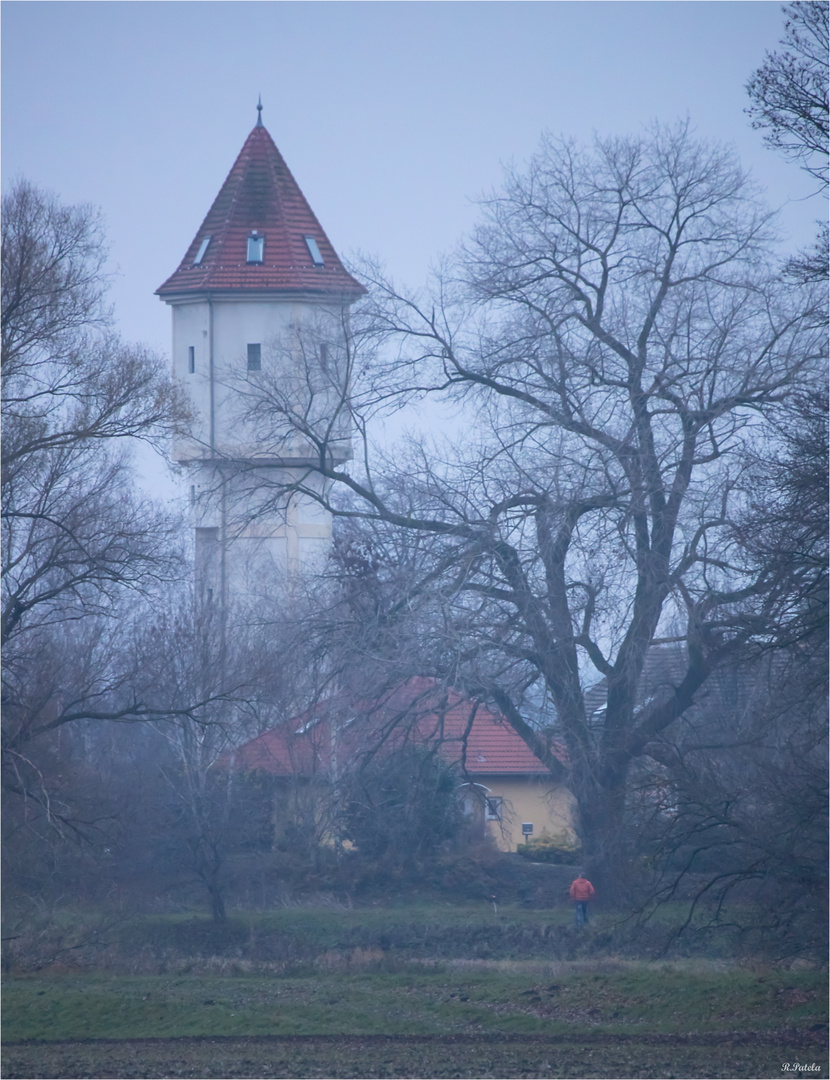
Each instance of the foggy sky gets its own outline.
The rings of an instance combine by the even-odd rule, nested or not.
[[[86,200],[103,208],[118,274],[112,296],[123,336],[169,351],[171,313],[152,293],[177,266],[256,119],[257,95],[262,94],[264,122],[341,257],[360,251],[380,256],[396,279],[418,285],[430,264],[476,221],[475,197],[500,182],[501,163],[527,161],[544,129],[589,141],[593,134],[634,134],[650,121],[689,117],[699,135],[731,143],[783,213],[782,226],[793,248],[807,243],[823,207],[809,178],[765,148],[745,116],[747,79],[783,34],[783,18],[776,2],[332,2],[47,2],[8,0],[2,4],[2,158],[4,191],[19,174],[73,202]]]

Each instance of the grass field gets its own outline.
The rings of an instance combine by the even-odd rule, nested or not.
[[[584,970],[584,965],[501,963],[424,968],[414,964],[393,973],[373,970],[367,956],[365,971],[325,971],[301,977],[188,975],[125,977],[68,974],[8,979],[5,987],[3,1077],[63,1077],[480,1076],[781,1076],[784,1063],[816,1064],[810,1075],[827,1076],[825,979],[817,972],[706,972],[698,965],[607,965],[610,970]]]
[[[28,969],[66,959],[76,966],[146,974],[203,967],[206,959],[225,970],[267,965],[283,971],[322,964],[327,956],[334,963],[358,950],[381,951],[388,963],[422,958],[509,960],[578,960],[610,955],[639,959],[650,957],[732,959],[748,947],[729,918],[715,924],[703,907],[681,939],[670,940],[670,928],[683,920],[686,908],[667,905],[645,925],[628,913],[596,913],[590,928],[574,928],[572,911],[564,907],[545,909],[499,904],[497,913],[490,902],[468,903],[433,902],[363,907],[287,907],[261,912],[240,912],[224,925],[188,913],[122,918],[64,910],[50,928],[28,929],[28,938],[11,925],[7,968]]]
[[[588,931],[572,927],[567,912],[434,904],[362,909],[291,908],[240,917],[222,927],[191,917],[158,916],[114,921],[93,934],[67,916],[59,935],[70,947],[62,960],[39,971],[12,970],[5,979],[2,1077],[241,1077],[734,1077],[827,1076],[826,974],[807,966],[743,965],[725,952],[729,937],[707,935],[708,953],[662,960],[635,955],[650,939],[636,936],[629,923],[601,916]]]

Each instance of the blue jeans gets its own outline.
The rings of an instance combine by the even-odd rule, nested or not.
[[[587,902],[576,902],[576,912],[575,910],[576,925],[588,924],[588,909]]]

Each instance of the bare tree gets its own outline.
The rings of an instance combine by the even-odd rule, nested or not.
[[[69,723],[83,720],[138,719],[153,714],[146,701],[137,695],[139,680],[124,664],[127,651],[112,640],[129,621],[125,596],[146,596],[181,572],[175,521],[136,494],[129,465],[129,446],[137,439],[157,444],[187,423],[188,413],[161,360],[143,348],[123,345],[111,331],[111,314],[106,306],[105,246],[99,216],[89,206],[69,207],[23,180],[3,199],[2,288],[2,523],[3,746],[5,779],[27,796],[48,801],[47,793],[31,783],[38,776],[30,754],[32,742]]]
[[[84,444],[138,438],[158,444],[169,434],[183,430],[188,416],[184,401],[168,376],[165,361],[142,348],[124,346],[112,332],[112,314],[105,305],[107,282],[103,267],[107,252],[98,213],[88,206],[68,207],[23,179],[3,198],[2,289],[2,362],[4,419],[8,427],[3,449],[3,464],[6,474],[41,451],[74,448]]]
[[[817,298],[776,275],[770,216],[730,153],[695,140],[686,124],[639,139],[599,139],[591,151],[548,137],[525,173],[509,172],[503,189],[484,201],[484,222],[429,296],[408,296],[370,265],[363,274],[373,291],[353,325],[350,394],[341,398],[355,432],[365,436],[361,465],[348,472],[332,463],[329,431],[342,429],[341,417],[316,426],[273,382],[249,411],[267,449],[269,433],[290,424],[315,453],[314,463],[292,489],[325,503],[335,514],[412,538],[423,556],[411,594],[439,596],[446,644],[441,662],[467,691],[493,700],[558,778],[564,773],[547,740],[553,734],[566,740],[585,847],[599,865],[613,860],[631,761],[689,706],[713,667],[767,625],[768,568],[748,564],[731,529],[745,497],[741,445],[765,434],[767,410],[808,380],[818,363],[824,337],[816,327]],[[372,417],[427,395],[455,402],[465,428],[458,446],[414,444],[379,468],[369,453],[367,427]],[[676,684],[645,704],[637,696],[648,648],[666,635],[686,643],[686,668]],[[586,715],[584,690],[600,676],[608,680],[608,705],[601,718]],[[555,733],[527,720],[529,704],[541,716],[555,714]]]
[[[830,9],[826,0],[796,0],[781,7],[785,15],[784,52],[767,53],[765,61],[747,83],[747,91],[752,103],[747,111],[755,128],[764,132],[764,141],[819,181],[821,191],[826,191],[828,183],[828,156],[830,152],[830,101],[828,97],[828,20]],[[786,271],[797,281],[825,281],[828,274],[828,247],[830,240],[825,213],[818,223],[817,235],[813,244],[788,261]]]
[[[105,305],[107,285],[105,266],[107,254],[101,216],[90,206],[65,207],[58,200],[21,178],[3,201],[2,292],[2,358],[4,368],[18,369],[43,360],[45,353],[67,358],[75,351],[79,336],[108,326],[111,314]]]
[[[184,603],[170,607],[158,617],[145,644],[155,655],[154,670],[163,701],[173,704],[178,698],[184,707],[154,725],[167,747],[161,767],[166,782],[168,847],[174,854],[176,874],[194,875],[208,893],[213,920],[226,921],[225,868],[229,845],[230,814],[237,776],[233,769],[216,770],[220,757],[253,733],[249,711],[255,702],[254,683],[260,683],[247,664],[244,627],[228,628],[221,608],[184,596]],[[189,701],[205,702],[199,709],[187,711]]]
[[[826,371],[822,380],[785,403],[775,419],[779,437],[764,458],[762,447],[749,456],[754,477],[753,503],[740,528],[743,549],[759,560],[778,564],[781,606],[789,611],[783,620],[790,632],[790,644],[798,642],[812,651],[827,648],[827,509],[828,458],[827,427],[828,405]],[[785,17],[784,53],[767,54],[766,60],[747,85],[754,127],[765,131],[765,141],[819,180],[825,192],[828,184],[827,164],[830,153],[830,105],[828,83],[830,5],[824,0],[806,4],[797,0],[782,7]],[[785,269],[794,281],[826,281],[828,273],[828,225],[822,220],[814,246],[788,262]],[[826,306],[817,312],[820,325],[827,326]]]
[[[742,518],[737,521],[736,534],[748,560],[768,571],[770,614],[775,613],[768,644],[797,650],[802,656],[825,657],[828,643],[828,454],[827,431],[828,404],[827,391],[817,382],[815,387],[795,396],[773,418],[778,439],[764,452],[756,446],[748,453],[750,501]],[[819,670],[827,667],[819,659]]]
[[[66,207],[22,180],[3,201],[2,372],[4,438],[2,451],[3,567],[3,644],[23,623],[41,622],[40,610],[67,603],[76,615],[85,602],[106,601],[112,585],[137,586],[142,580],[165,575],[169,524],[134,496],[125,453],[130,439],[157,441],[183,425],[188,415],[159,358],[142,349],[122,345],[109,330],[110,316],[104,305],[103,240],[97,215],[88,207]]]
[[[828,21],[830,6],[825,0],[796,0],[781,7],[785,17],[783,52],[768,53],[764,62],[746,84],[752,105],[747,109],[754,127],[763,131],[766,143],[800,165],[826,187],[828,183],[828,147],[830,108],[828,97],[828,67],[830,44],[828,37]]]
[[[726,906],[729,923],[742,933],[749,949],[771,949],[780,956],[825,956],[827,936],[827,766],[826,683],[827,657],[790,649],[769,651],[718,674],[698,706],[648,748],[662,764],[666,797],[660,805],[651,799],[650,814],[640,819],[639,848],[656,872],[645,912],[651,913],[653,901],[691,899],[684,930],[689,927],[702,904],[718,917]],[[733,898],[746,906],[730,905]]]
[[[162,783],[160,811],[166,836],[159,871],[178,886],[196,882],[207,894],[213,919],[226,920],[226,893],[235,853],[270,841],[279,822],[268,820],[275,810],[259,779],[235,766],[234,748],[304,711],[311,682],[301,643],[294,634],[297,612],[281,614],[280,595],[273,602],[228,609],[204,602],[189,588],[160,606],[136,633],[136,661],[151,674],[154,686],[144,694],[159,718],[152,724],[153,746],[147,743]]]

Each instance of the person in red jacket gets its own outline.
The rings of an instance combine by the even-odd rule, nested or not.
[[[576,925],[588,924],[588,902],[594,897],[595,891],[591,883],[583,875],[583,871],[580,870],[579,875],[572,883],[570,887],[570,900],[575,903]]]

